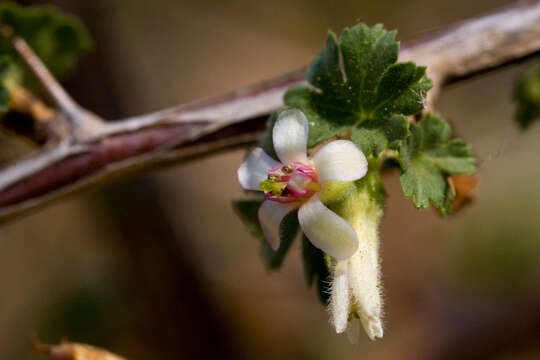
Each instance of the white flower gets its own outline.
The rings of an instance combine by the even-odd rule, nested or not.
[[[380,287],[380,269],[378,257],[378,237],[377,228],[383,212],[382,207],[367,191],[359,191],[343,200],[343,218],[326,207],[319,198],[318,193],[323,183],[331,180],[354,181],[366,176],[368,165],[365,156],[352,142],[344,140],[332,141],[319,150],[311,160],[307,155],[308,121],[300,110],[288,110],[281,113],[273,129],[274,148],[281,162],[274,160],[260,148],[254,149],[237,171],[239,182],[246,190],[264,190],[267,199],[260,207],[258,215],[265,237],[275,250],[280,246],[280,224],[287,213],[298,208],[299,223],[304,233],[314,245],[333,257],[331,298],[329,306],[331,322],[337,333],[347,332],[349,339],[354,342],[358,338],[360,323],[370,338],[375,339],[383,335]]]
[[[320,200],[318,194],[322,184],[329,180],[352,181],[360,179],[367,173],[368,165],[365,156],[352,141],[342,140],[332,141],[319,150],[311,160],[307,156],[308,122],[304,114],[300,110],[292,109],[281,112],[273,129],[273,142],[275,151],[281,163],[274,160],[260,148],[254,149],[238,170],[238,179],[243,188],[249,190],[263,190],[267,198],[260,208],[258,214],[260,223],[266,238],[274,249],[279,248],[280,238],[280,224],[286,214],[299,207],[298,217],[301,228],[313,245],[338,260],[349,259],[357,250],[359,245],[357,233],[348,222],[325,206]]]

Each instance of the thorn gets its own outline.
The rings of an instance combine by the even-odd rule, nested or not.
[[[101,118],[78,105],[46,67],[41,60],[29,46],[24,39],[14,34],[10,26],[2,25],[1,32],[12,44],[18,53],[35,75],[52,98],[60,110],[64,113],[66,118],[73,127],[72,131],[75,138],[79,140],[90,138],[100,133],[105,124]]]

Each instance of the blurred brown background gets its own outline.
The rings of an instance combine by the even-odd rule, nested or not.
[[[449,219],[442,220],[432,211],[418,212],[402,195],[396,173],[385,178],[389,194],[388,210],[381,229],[386,308],[386,335],[381,341],[350,345],[344,337],[335,335],[327,323],[327,313],[304,281],[297,242],[279,273],[267,273],[258,257],[259,246],[231,211],[231,200],[243,196],[234,175],[244,153],[240,150],[219,154],[144,176],[105,185],[70,198],[0,228],[0,359],[40,359],[31,348],[31,336],[35,331],[44,341],[59,342],[61,337],[102,346],[133,359],[513,359],[540,359],[540,172],[537,154],[540,149],[540,124],[522,135],[513,121],[512,85],[525,64],[446,88],[438,102],[438,108],[452,123],[456,132],[471,142],[480,161],[481,185],[476,203]],[[96,45],[66,86],[83,105],[112,120],[223,93],[308,64],[321,49],[327,29],[338,31],[359,21],[399,29],[399,39],[415,38],[426,32],[503,6],[509,1],[487,0],[426,1],[287,1],[59,0],[48,1],[80,16],[89,28]]]

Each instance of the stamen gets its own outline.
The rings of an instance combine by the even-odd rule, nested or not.
[[[294,171],[294,167],[290,166],[291,165],[286,165],[281,168],[281,171],[286,174],[289,174],[293,172]]]
[[[259,189],[265,192],[267,199],[284,203],[299,201],[304,201],[310,197],[320,189],[317,179],[317,175],[315,171],[312,167],[302,163],[294,162],[292,164],[286,165],[280,165],[268,171],[266,180],[260,183]]]

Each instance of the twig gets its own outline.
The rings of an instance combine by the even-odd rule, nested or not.
[[[78,137],[71,143],[65,144],[62,151],[48,151],[18,162],[0,172],[0,219],[6,219],[24,211],[44,205],[53,200],[87,186],[106,177],[115,176],[122,172],[189,158],[210,152],[250,143],[263,128],[265,120],[269,113],[282,105],[282,96],[289,86],[305,82],[303,68],[269,81],[216,98],[185,105],[96,127],[90,136]],[[444,85],[470,77],[482,72],[520,61],[540,52],[540,1],[528,1],[489,15],[461,23],[415,42],[403,45],[400,54],[400,61],[411,60],[427,66],[429,75],[435,82],[434,94]],[[40,78],[53,95],[56,83],[45,77]],[[76,121],[84,126],[92,121],[87,117],[78,114]],[[58,105],[66,107],[64,100],[56,98]],[[434,98],[431,94],[428,102],[433,103]],[[21,55],[25,57],[29,54],[22,50]]]

